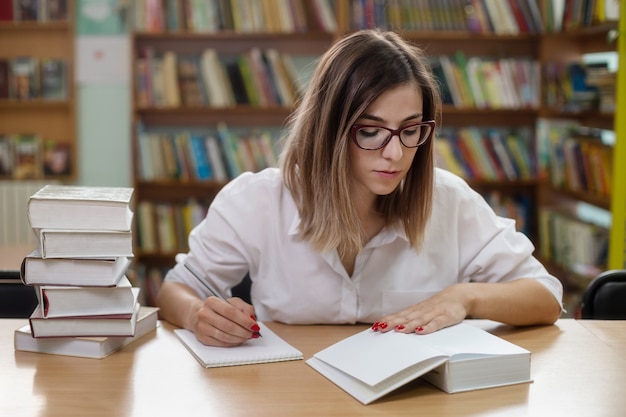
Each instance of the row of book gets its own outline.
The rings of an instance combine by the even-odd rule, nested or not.
[[[559,211],[548,208],[541,208],[539,212],[539,245],[542,258],[562,267],[581,276],[594,277],[606,268],[608,256],[609,232],[608,228],[591,222],[587,222]]]
[[[103,357],[156,327],[156,309],[142,309],[139,300],[140,289],[133,286],[127,275],[133,254],[131,227],[134,215],[130,207],[133,189],[126,187],[95,187],[60,185],[46,185],[31,196],[27,204],[27,216],[38,242],[37,247],[22,260],[21,277],[24,284],[34,286],[38,304],[29,318],[28,326],[16,330],[15,349],[95,357]],[[120,248],[110,244],[106,237],[117,234],[121,236],[126,245]],[[74,351],[73,346],[85,347],[87,337],[100,339],[93,344],[89,354],[82,350]]]
[[[536,60],[521,58],[509,58],[495,59],[476,56],[468,57],[461,51],[457,51],[454,56],[433,56],[429,58],[434,73],[442,85],[443,104],[450,104],[460,108],[501,109],[538,108],[540,103],[541,73],[539,64]]]
[[[141,200],[137,205],[137,231],[138,235],[137,244],[143,253],[175,253],[188,251],[187,238],[192,229],[204,219],[209,205],[208,201],[200,202],[193,199],[179,204]]]
[[[71,151],[68,143],[51,140],[46,140],[35,134],[0,134],[0,178],[25,179],[36,179],[45,177],[64,176],[71,174]]]
[[[26,100],[39,99],[54,101],[68,100],[69,92],[69,83],[67,63],[64,59],[52,58],[40,58],[29,56],[5,58],[0,57],[0,99]]]
[[[481,193],[494,212],[500,216],[515,220],[516,230],[530,236],[530,219],[532,206],[528,195],[522,194],[506,195],[497,190],[492,190],[487,192]]]
[[[613,147],[610,140],[606,141],[606,136],[613,137],[613,132],[581,126],[576,121],[559,120],[551,122],[543,121],[544,127],[538,129],[538,140],[543,151],[547,153],[547,177],[553,186],[579,192],[609,196],[611,192],[613,169]]]
[[[540,4],[537,0],[514,0],[508,1],[472,0],[351,0],[350,17],[350,26],[352,30],[377,27],[394,30],[433,31],[465,31],[475,33],[517,34],[522,33],[540,33],[544,32],[544,26]]]
[[[566,63],[560,62],[549,62],[544,65],[543,74],[545,89],[545,102],[548,107],[566,112],[599,111],[609,113],[615,111],[616,97],[616,71],[609,70],[607,61],[595,63],[571,62]]]
[[[589,26],[604,20],[617,20],[619,13],[617,0],[561,0],[557,1],[527,0],[511,0],[507,1],[495,0],[351,0],[350,19],[350,26],[352,30],[375,27],[396,30],[433,31],[465,31],[473,33],[492,33],[506,35],[552,33]]]
[[[216,50],[209,48],[199,54],[183,55],[170,51],[158,54],[151,48],[145,48],[143,55],[135,59],[136,100],[140,107],[164,107],[195,106],[227,107],[239,104],[246,104],[254,106],[292,106],[306,83],[306,72],[301,68],[316,59],[312,57],[296,57],[270,49],[263,51],[256,47],[241,55],[218,55]]]
[[[465,31],[475,33],[515,34],[531,34],[559,32],[593,25],[606,20],[618,20],[620,3],[616,0],[511,0],[507,1],[495,0],[349,0],[348,11],[349,26],[351,30],[375,27],[394,30],[435,31]],[[337,2],[329,0],[257,0],[136,0],[131,11],[134,30],[148,32],[182,31],[208,33],[223,31],[233,31],[239,33],[285,33],[322,31],[333,33],[337,31]]]
[[[37,22],[64,21],[68,20],[68,0],[2,0],[0,3],[0,22],[4,21],[15,22]]]
[[[467,127],[458,129],[445,128],[439,133],[435,142],[435,156],[437,165],[464,178],[472,180],[501,181],[508,181],[527,180],[536,178],[535,154],[532,148],[533,138],[532,128],[521,128],[513,130],[508,128],[489,128]]]
[[[277,134],[269,130],[254,130],[241,133],[231,130],[223,123],[219,123],[214,132],[191,132],[187,131],[170,133],[138,132],[138,178],[149,181],[173,179],[185,181],[213,181],[224,182],[246,171],[255,172],[277,164]]]
[[[172,32],[185,31],[197,33],[213,33],[221,31],[233,31],[239,33],[291,33],[312,31],[335,32],[337,27],[334,11],[330,0],[139,0],[135,0],[131,8],[133,29],[139,32]]]

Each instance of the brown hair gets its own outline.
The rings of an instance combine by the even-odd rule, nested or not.
[[[421,93],[423,101],[423,120],[440,120],[441,101],[437,83],[422,50],[408,43],[395,33],[375,30],[361,30],[338,40],[320,59],[301,102],[289,121],[280,163],[284,182],[296,201],[301,218],[300,233],[317,250],[326,251],[338,248],[340,252],[360,250],[363,246],[361,225],[350,197],[349,142],[349,130],[370,104],[385,91],[406,83],[414,84]],[[400,219],[412,247],[419,249],[431,210],[434,176],[433,145],[431,140],[420,147],[402,184],[390,194],[378,197],[377,209],[388,225]]]

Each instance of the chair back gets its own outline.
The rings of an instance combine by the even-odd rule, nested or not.
[[[21,280],[19,271],[7,270],[0,270],[0,318],[28,318],[34,310],[38,302],[34,287],[24,285]]]
[[[626,319],[626,270],[609,270],[602,273],[592,280],[584,292],[581,311],[581,315],[583,319],[597,319],[601,320],[610,319]]]

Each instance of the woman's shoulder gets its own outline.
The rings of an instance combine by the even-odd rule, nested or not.
[[[454,204],[455,205],[472,202],[480,201],[482,198],[479,193],[472,188],[464,179],[451,172],[438,168],[436,168],[434,197],[436,203],[446,205]]]
[[[466,190],[471,188],[466,181],[462,178],[455,174],[449,171],[439,168],[435,168],[435,191],[456,190]]]
[[[227,183],[221,191],[222,194],[235,195],[241,193],[248,193],[252,192],[256,194],[265,195],[273,191],[278,192],[282,189],[283,185],[281,174],[278,168],[267,168],[263,170],[255,173],[247,172],[241,174]]]

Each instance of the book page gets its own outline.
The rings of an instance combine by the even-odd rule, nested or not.
[[[406,334],[393,331],[386,333],[381,333],[368,329],[341,341],[315,354],[314,357],[334,367],[371,386],[378,384],[388,378],[418,363],[436,358],[447,358],[446,354],[431,347],[423,340],[423,336],[415,334]]]
[[[364,404],[368,404],[401,386],[425,374],[445,362],[448,358],[439,356],[441,357],[435,357],[413,365],[399,372],[375,385],[369,385],[338,369],[314,357],[307,360],[307,364],[333,382],[355,398]]]
[[[451,361],[469,357],[521,354],[529,353],[528,351],[506,340],[492,334],[486,331],[466,323],[460,323],[455,325],[427,335],[422,335],[423,340],[433,347],[451,356]]]
[[[236,347],[217,347],[205,345],[198,341],[193,332],[185,329],[178,329],[174,330],[175,334],[190,352],[201,364],[207,368],[282,361],[303,359],[303,354],[285,341],[260,322],[259,322],[261,337],[257,339],[252,339],[247,341],[241,345]]]

